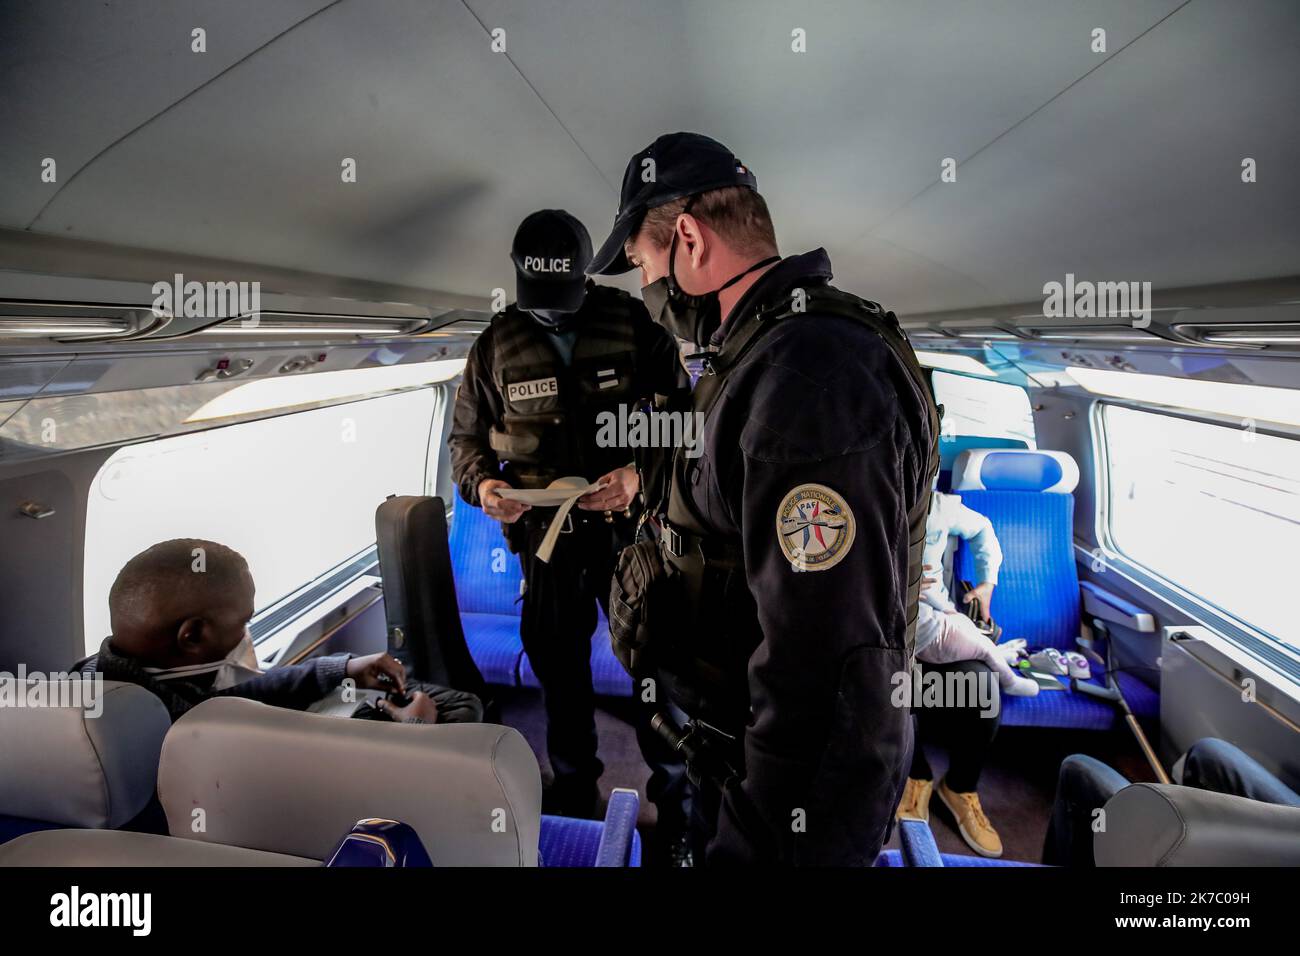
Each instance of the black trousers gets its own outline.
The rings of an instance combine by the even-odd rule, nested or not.
[[[974,792],[1000,724],[1000,698],[992,716],[985,716],[979,703],[967,701],[967,706],[922,707],[914,710],[915,730],[913,756],[909,778],[932,781],[933,774],[923,749],[923,742],[943,746],[949,752],[949,767],[945,778],[949,788],[956,792]],[[995,675],[986,664],[976,661],[959,661],[946,664],[921,664],[922,679],[928,674],[975,674],[982,685],[987,681],[995,695],[1000,692]]]
[[[522,518],[522,533],[515,531],[511,543],[517,543],[525,579],[520,631],[523,647],[542,687],[547,721],[547,746],[558,793],[573,793],[580,802],[585,791],[589,793],[605,768],[597,756],[595,700],[590,662],[592,636],[597,624],[597,605],[607,613],[610,587],[618,553],[631,541],[631,520],[621,517],[608,524],[600,513],[582,513],[575,507],[571,513],[571,531],[561,534],[548,563],[535,558],[550,517],[534,517],[535,511]],[[682,762],[648,726],[654,708],[642,700],[641,687],[634,687],[634,719],[639,747],[652,772],[646,793],[658,809],[658,834],[684,831],[691,793]]]

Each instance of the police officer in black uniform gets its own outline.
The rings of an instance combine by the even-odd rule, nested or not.
[[[543,690],[547,721],[547,746],[555,778],[545,797],[546,811],[581,818],[595,813],[603,764],[598,759],[590,653],[598,603],[606,605],[615,556],[633,537],[640,510],[639,475],[633,461],[637,450],[603,436],[598,416],[631,412],[689,391],[689,379],[673,337],[650,321],[643,304],[621,291],[595,284],[584,275],[591,256],[591,240],[581,222],[563,210],[541,210],[524,219],[511,247],[516,273],[516,302],[497,314],[471,350],[457,395],[450,444],[454,478],[462,498],[501,521],[512,550],[520,555],[525,578],[521,625],[522,643]],[[638,721],[643,753],[654,771],[648,790],[659,811],[658,830],[667,837],[685,828],[686,785],[684,767],[642,720]],[[554,507],[531,507],[501,496],[503,488],[540,489],[561,477],[580,477],[608,487],[581,497],[564,522],[548,562],[537,555],[558,510]]]
[[[645,489],[661,533],[658,543],[639,543],[620,558],[614,597],[624,612],[614,633],[616,652],[624,640],[666,670],[672,696],[693,719],[685,729],[659,722],[712,784],[700,794],[699,848],[709,865],[766,863],[871,865],[886,837],[907,773],[911,744],[910,714],[898,681],[910,673],[924,529],[937,457],[938,420],[923,374],[892,312],[831,287],[831,264],[824,249],[780,259],[768,211],[751,172],[726,146],[696,133],[666,134],[632,158],[626,170],[614,229],[590,265],[593,275],[641,270],[644,300],[654,320],[709,351],[691,402],[704,415],[702,455],[674,457],[667,489]],[[663,571],[645,571],[656,558]]]

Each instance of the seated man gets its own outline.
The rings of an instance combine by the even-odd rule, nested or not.
[[[964,595],[963,603],[976,603],[981,619],[990,619],[989,604],[1003,556],[989,518],[962,504],[959,495],[932,493],[923,558],[925,569],[916,627],[916,656],[923,673],[936,671],[979,680],[995,675],[1001,692],[1017,696],[1035,696],[1039,684],[1015,673],[1009,665],[1025,642],[1017,640],[996,646],[953,602],[943,580],[943,565],[950,535],[965,538],[974,552],[979,584]],[[979,854],[993,858],[1002,855],[1001,839],[985,815],[977,793],[978,780],[999,724],[1000,700],[995,707],[983,708],[977,703],[946,702],[944,707],[917,710],[912,769],[896,814],[899,819],[928,820],[931,795],[936,794],[952,814],[961,837]],[[927,740],[945,745],[949,752],[949,770],[936,787],[923,745]]]
[[[359,688],[409,693],[409,701],[400,707],[382,698],[366,717],[413,723],[456,723],[482,720],[482,705],[473,694],[407,681],[402,664],[386,653],[357,657],[346,653],[260,671],[247,625],[254,611],[254,584],[245,559],[233,550],[215,542],[198,539],[174,539],[157,544],[127,561],[111,587],[109,598],[112,635],[105,639],[98,654],[77,665],[83,675],[102,674],[104,679],[139,684],[161,698],[174,721],[203,700],[216,696],[236,696],[303,711],[351,678]]]
[[[1043,863],[1058,866],[1094,867],[1093,837],[1096,814],[1112,796],[1130,785],[1130,781],[1104,763],[1086,755],[1076,754],[1063,760],[1059,773],[1057,790],[1043,850]],[[1203,738],[1192,746],[1184,757],[1181,785],[1286,806],[1300,807],[1300,795],[1285,785],[1259,763],[1235,746],[1219,738]]]

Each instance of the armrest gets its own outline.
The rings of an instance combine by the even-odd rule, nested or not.
[[[1279,805],[1189,787],[1146,783],[1129,786],[1111,798],[1105,805],[1106,828],[1094,837],[1094,859],[1099,866],[1300,866],[1300,807]]]
[[[1142,633],[1153,633],[1156,629],[1153,615],[1120,596],[1113,593],[1090,581],[1084,581],[1079,583],[1082,591],[1084,608],[1086,613],[1102,620],[1121,625]]]
[[[636,834],[636,822],[639,810],[639,797],[637,791],[624,788],[614,788],[607,806],[603,827],[594,862],[594,867],[627,867],[632,865],[633,847]]]
[[[942,859],[933,835],[928,825],[924,822],[916,820],[903,820],[899,825],[901,854],[905,867],[944,867]]]

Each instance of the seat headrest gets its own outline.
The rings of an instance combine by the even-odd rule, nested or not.
[[[1068,453],[1057,451],[1002,449],[970,449],[958,455],[953,465],[952,490],[1013,490],[1068,494],[1074,490],[1079,480],[1079,470],[1075,460]]]
[[[1135,784],[1121,790],[1105,804],[1106,827],[1094,837],[1094,858],[1097,866],[1300,866],[1300,807],[1278,805],[1191,787],[1159,784]]]
[[[0,752],[5,759],[0,771],[0,813],[75,827],[109,828],[123,826],[142,811],[154,794],[160,751],[171,722],[165,706],[156,696],[138,685],[77,677],[59,679],[6,677],[0,680],[0,695],[13,696],[0,707]]]
[[[285,709],[239,698],[210,698],[177,720],[164,742],[157,788],[173,836],[322,860],[359,819],[377,817],[403,821],[414,828],[435,866],[536,866],[540,833],[541,776],[536,758],[524,738],[511,728],[488,724],[413,725],[340,718]]]

